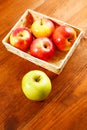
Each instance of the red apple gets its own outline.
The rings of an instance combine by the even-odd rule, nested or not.
[[[54,23],[49,19],[44,18],[34,21],[31,27],[31,30],[33,34],[36,38],[46,37],[50,37],[53,32],[55,28]]]
[[[60,26],[56,28],[52,36],[52,39],[53,41],[56,45],[59,50],[64,51],[68,51],[71,47],[76,39],[76,32],[72,27],[66,26]]]
[[[10,44],[17,48],[21,50],[26,51],[28,50],[33,38],[31,33],[28,29],[23,27],[24,28],[17,28],[13,30],[10,36]]]
[[[49,38],[43,37],[45,38],[38,38],[34,40],[33,41],[30,46],[30,54],[40,59],[48,61],[50,59],[51,59],[54,54],[54,46],[52,42]]]

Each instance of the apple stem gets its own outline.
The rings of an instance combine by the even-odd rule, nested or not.
[[[41,18],[41,25],[43,25],[42,20]]]
[[[71,41],[71,38],[68,38],[68,41]]]
[[[35,78],[35,81],[38,82],[40,81],[40,76],[39,76]]]
[[[23,37],[23,33],[22,35],[20,32],[19,37]]]

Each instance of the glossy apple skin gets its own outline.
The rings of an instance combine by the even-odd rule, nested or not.
[[[35,23],[34,21],[31,27],[31,30],[33,34],[36,38],[46,37],[50,37],[53,32],[55,28],[54,24],[51,20],[43,18],[43,19],[36,20]]]
[[[66,51],[70,50],[71,47],[76,39],[76,32],[72,27],[66,26],[60,26],[56,28],[52,36],[52,39],[58,49],[62,51]]]
[[[42,71],[38,70],[33,70],[29,72],[23,76],[22,81],[22,90],[24,94],[28,99],[36,101],[41,101],[47,98],[50,93],[52,89],[52,86],[50,78]]]
[[[30,31],[26,28],[17,28],[13,30],[10,36],[10,44],[15,47],[23,51],[27,51],[28,50],[31,43],[33,39],[33,37]]]
[[[53,56],[54,54],[54,46],[52,42],[49,38],[43,37],[45,38],[38,38],[34,40],[33,41],[30,46],[30,54],[33,56],[46,61],[50,60]]]

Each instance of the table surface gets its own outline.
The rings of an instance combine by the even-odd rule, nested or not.
[[[87,25],[87,0],[45,0],[17,0],[0,0],[0,130],[87,130],[87,41],[86,37],[87,31],[86,33]],[[32,63],[19,57],[18,56],[7,51],[3,44],[2,45],[2,40],[10,30],[27,8],[29,8],[39,12],[64,21],[77,27],[81,28],[85,32],[84,35],[75,51],[63,70],[60,75],[57,75],[52,72],[47,70]],[[41,102],[37,102],[28,100],[24,95],[21,89],[21,81],[24,74],[31,70],[35,69],[43,71],[48,75],[52,82],[53,87],[51,92],[47,99]]]

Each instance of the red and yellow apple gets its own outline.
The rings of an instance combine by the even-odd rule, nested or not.
[[[31,30],[33,34],[36,38],[45,37],[50,37],[53,32],[55,28],[54,23],[49,19],[44,18],[34,21],[31,27]]]
[[[15,47],[23,51],[27,51],[28,50],[31,43],[33,39],[33,37],[31,33],[27,28],[23,27],[24,28],[17,28],[13,30],[10,36],[10,44]]]
[[[61,26],[57,27],[53,33],[52,38],[53,41],[58,49],[62,51],[66,51],[70,50],[71,47],[76,39],[76,31],[71,27],[63,25],[64,26]]]
[[[33,55],[33,56],[43,60],[47,61],[53,57],[54,53],[54,45],[52,41],[48,38],[46,37],[42,37],[44,38],[37,38],[34,40],[33,41],[30,46],[30,54]]]

